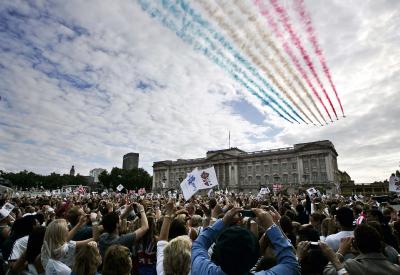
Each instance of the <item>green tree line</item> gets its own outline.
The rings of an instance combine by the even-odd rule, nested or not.
[[[20,188],[27,189],[34,187],[38,188],[42,187],[45,189],[57,189],[67,185],[89,185],[86,177],[79,175],[73,176],[66,174],[61,175],[56,173],[52,173],[49,175],[41,175],[26,171],[26,170],[15,173],[11,172],[7,172],[0,170],[0,177],[9,180],[12,184],[12,185]],[[147,171],[141,168],[129,170],[125,170],[115,167],[109,172],[106,171],[102,172],[99,177],[100,183],[105,187],[115,189],[120,183],[128,190],[136,190],[140,188],[146,188],[147,190],[151,190],[152,184],[152,178]]]

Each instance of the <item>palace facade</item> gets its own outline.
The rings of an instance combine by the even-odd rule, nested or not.
[[[189,159],[179,159],[175,161],[169,160],[154,162],[153,167],[153,191],[158,192],[162,192],[171,189],[179,189],[180,184],[187,174],[195,168],[203,169],[214,166],[217,175],[220,188],[224,190],[226,189],[238,192],[258,192],[261,187],[268,187],[272,190],[272,184],[280,184],[283,189],[292,189],[293,191],[300,186],[304,187],[311,186],[320,187],[326,190],[338,188],[339,182],[339,172],[337,162],[338,155],[332,142],[325,140],[313,142],[296,144],[292,147],[250,152],[246,152],[238,148],[234,148],[212,151],[208,151],[205,158]]]

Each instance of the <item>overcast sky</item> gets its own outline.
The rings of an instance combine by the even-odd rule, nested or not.
[[[231,131],[231,145],[249,151],[284,147],[299,143],[327,139],[333,142],[339,155],[338,160],[339,169],[347,171],[357,183],[386,179],[399,166],[400,156],[400,1],[394,0],[323,1],[305,0],[306,7],[311,15],[318,39],[345,109],[346,117],[322,127],[289,123],[278,117],[225,72],[143,11],[136,0],[116,1],[27,1],[7,0],[0,3],[0,169],[8,171],[28,170],[44,174],[55,172],[67,173],[73,164],[78,173],[87,175],[90,169],[98,167],[109,169],[115,166],[122,167],[122,155],[131,151],[140,153],[140,166],[152,173],[152,163],[159,160],[204,157],[207,150],[228,148],[228,131]],[[307,41],[304,31],[288,0],[280,0],[293,17],[293,25],[303,41]],[[193,5],[198,11],[204,14],[200,6]],[[323,76],[321,67],[317,67],[319,74]],[[249,9],[254,8],[248,0]]]

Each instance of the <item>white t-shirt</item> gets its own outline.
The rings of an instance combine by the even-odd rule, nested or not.
[[[326,237],[325,242],[331,247],[334,252],[337,252],[339,248],[340,242],[341,239],[344,238],[349,237],[353,237],[354,235],[353,231],[341,231],[337,233],[330,235]]]
[[[69,267],[60,261],[55,260],[53,259],[49,259],[45,269],[45,274],[48,275],[70,275],[72,271]]]
[[[16,240],[13,246],[12,251],[10,255],[9,260],[12,261],[18,260],[25,251],[26,250],[29,237],[28,235],[26,236],[25,236]]]
[[[168,242],[164,240],[162,240],[157,242],[157,262],[156,267],[157,275],[164,275],[163,261],[164,257],[164,249]]]
[[[63,250],[62,255],[59,259],[54,259],[63,263],[69,267],[72,268],[74,264],[76,247],[76,242],[74,241],[68,241],[70,242],[65,243],[62,248],[58,248]],[[47,253],[42,253],[41,255],[42,267],[46,267],[49,260]]]

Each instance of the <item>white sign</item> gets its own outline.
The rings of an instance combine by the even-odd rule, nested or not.
[[[9,215],[14,208],[14,205],[11,204],[7,202],[3,206],[0,210],[0,220],[2,220],[8,216],[9,216]]]
[[[400,178],[394,175],[392,175],[389,179],[389,192],[400,192]]]
[[[120,183],[117,187],[117,189],[120,193],[124,188],[125,187],[121,184]]]
[[[270,191],[268,187],[264,187],[266,188],[261,188],[259,194],[261,195],[265,195],[270,193]]]

